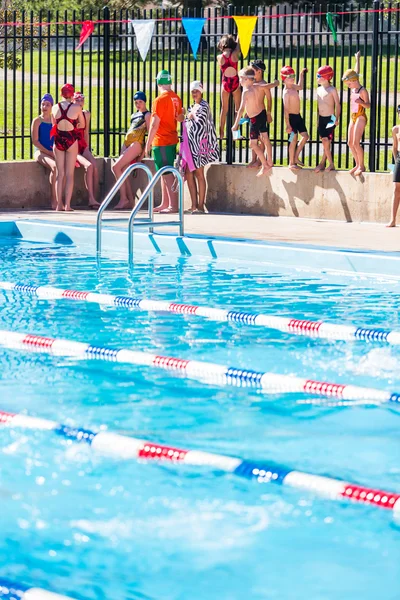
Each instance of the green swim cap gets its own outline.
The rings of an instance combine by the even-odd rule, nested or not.
[[[172,83],[172,78],[168,70],[161,70],[157,75],[157,76],[156,80],[158,85],[171,85]]]

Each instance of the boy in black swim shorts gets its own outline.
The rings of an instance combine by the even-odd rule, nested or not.
[[[299,91],[303,89],[303,79],[306,69],[303,69],[300,73],[298,84],[295,83],[295,72],[291,66],[284,66],[281,70],[281,78],[284,84],[283,98],[284,108],[284,113],[286,125],[286,130],[289,135],[289,167],[293,170],[297,170],[303,166],[299,158],[304,147],[309,138],[306,126],[303,118],[300,113],[300,104]],[[302,139],[297,146],[299,133]]]
[[[263,111],[254,117],[250,117],[250,140],[258,140],[259,137],[261,137],[261,134],[265,133],[269,136],[269,125],[267,122],[267,113],[265,109]]]
[[[245,68],[238,73],[243,90],[241,102],[232,130],[235,138],[235,133],[238,129],[242,115],[245,110],[251,123],[250,132],[250,147],[255,153],[261,164],[261,168],[257,175],[258,176],[266,175],[272,166],[268,163],[263,151],[259,145],[259,138],[266,143],[268,127],[267,122],[267,115],[264,102],[265,96],[264,88],[269,84],[264,84],[254,85],[255,79],[255,72],[253,68]]]

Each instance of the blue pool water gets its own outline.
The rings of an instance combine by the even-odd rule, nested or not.
[[[245,481],[207,469],[163,464],[112,461],[48,432],[0,429],[0,493],[3,507],[0,516],[0,576],[84,599],[236,600],[269,598],[327,600],[383,597],[394,600],[400,597],[398,525],[388,510],[320,499],[306,492]],[[265,458],[302,470],[396,491],[400,490],[399,410],[387,405],[342,407],[302,404],[307,395],[265,395],[253,390],[207,386],[152,369],[86,361],[1,349],[0,409],[33,415],[94,429],[104,423],[110,430],[177,446],[257,459]],[[128,273],[125,260],[103,259],[100,269],[93,257],[81,253],[77,247],[0,238],[0,280],[14,281],[248,310],[310,319],[399,329],[399,282],[371,278],[326,275],[245,262],[137,253],[134,271]],[[1,329],[65,338],[275,372],[400,391],[400,350],[375,344],[334,342],[292,336],[284,333],[169,314],[138,312],[67,301],[49,301],[0,291]]]

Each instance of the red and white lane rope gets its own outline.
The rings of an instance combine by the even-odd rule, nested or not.
[[[250,387],[260,389],[267,393],[277,394],[288,393],[305,393],[337,398],[344,400],[372,400],[376,402],[387,402],[400,403],[400,393],[365,387],[320,381],[292,376],[267,372],[262,372],[212,363],[154,354],[135,350],[98,346],[87,343],[64,339],[45,337],[39,335],[0,330],[0,346],[12,349],[21,349],[38,351],[59,356],[65,356],[114,362],[153,367],[178,373],[186,378],[218,386]]]
[[[53,431],[65,438],[87,443],[95,450],[102,454],[118,459],[131,459],[165,461],[185,464],[198,467],[203,466],[262,483],[273,483],[306,491],[334,500],[339,500],[345,498],[359,503],[370,504],[400,512],[400,494],[343,481],[339,479],[316,475],[282,466],[267,460],[250,460],[211,453],[207,451],[181,449],[167,445],[104,431],[97,433],[90,430],[63,425],[54,421],[18,414],[0,411],[0,425],[38,430]]]
[[[201,317],[214,321],[223,322],[237,322],[251,326],[257,326],[298,335],[335,340],[360,340],[370,342],[381,342],[393,345],[400,345],[400,331],[377,328],[372,328],[315,321],[250,312],[222,309],[205,306],[192,305],[141,298],[137,298],[66,289],[61,289],[48,286],[38,286],[9,282],[0,282],[0,289],[35,296],[42,299],[51,299],[55,300],[64,299],[94,303],[111,306],[148,311],[157,311]]]

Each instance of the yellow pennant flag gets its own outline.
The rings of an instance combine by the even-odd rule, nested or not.
[[[250,48],[252,37],[257,21],[258,16],[233,16],[234,20],[236,24],[238,31],[238,35],[242,54],[245,59],[248,54]]]

